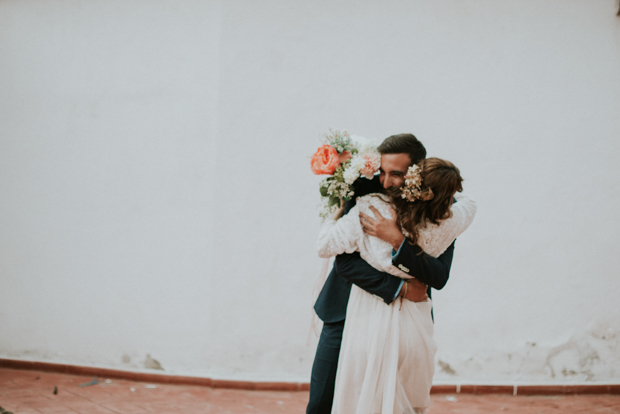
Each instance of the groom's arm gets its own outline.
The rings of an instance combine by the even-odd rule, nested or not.
[[[392,257],[392,264],[404,272],[414,277],[429,286],[438,290],[443,288],[446,284],[448,280],[454,251],[454,241],[439,258],[434,258],[423,252],[419,246],[411,244],[404,239],[397,253]]]
[[[403,280],[388,273],[379,271],[370,265],[360,256],[359,252],[355,252],[350,254],[342,254],[335,257],[334,268],[338,274],[348,281],[355,284],[362,289],[372,294],[374,294],[382,298],[386,304],[390,304],[399,294]]]
[[[351,283],[355,284],[362,289],[383,299],[386,304],[393,302],[397,297],[402,296],[411,301],[420,302],[427,299],[426,288],[423,284],[415,280],[411,280],[408,284],[407,288],[403,287],[404,280],[388,273],[379,271],[370,265],[360,256],[359,251],[351,254],[342,254],[335,257],[334,268],[339,275]],[[382,188],[378,175],[371,180],[361,179],[355,182],[355,192],[356,196],[360,196],[376,192],[381,192]],[[344,212],[346,215],[355,204],[355,199],[350,199],[345,206]]]
[[[392,210],[392,219],[385,218],[372,206],[369,208],[373,211],[375,218],[369,216],[360,212],[360,221],[363,227],[365,233],[379,238],[391,244],[396,252],[392,259],[392,264],[404,272],[414,277],[430,287],[437,289],[442,289],[447,282],[453,257],[454,247],[454,241],[442,255],[437,258],[432,257],[423,252],[419,246],[410,244],[405,238],[396,222],[396,212]]]

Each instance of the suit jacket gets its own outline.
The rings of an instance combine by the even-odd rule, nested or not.
[[[351,254],[344,254],[336,256],[333,267],[318,297],[314,307],[317,314],[322,321],[328,323],[343,321],[346,316],[346,310],[352,283],[369,292],[382,298],[386,304],[390,304],[396,295],[402,279],[374,268],[361,258],[359,251]],[[429,286],[427,295],[431,296],[431,288],[440,289],[444,287],[447,282],[454,251],[454,242],[439,258],[434,258],[426,254],[417,246],[413,246],[405,241],[392,260],[393,264],[404,272],[413,276]],[[355,184],[355,197],[366,195],[375,192],[382,192],[382,187],[379,181],[379,177],[375,176],[372,181],[361,177]],[[354,197],[345,205],[345,215],[355,204]]]

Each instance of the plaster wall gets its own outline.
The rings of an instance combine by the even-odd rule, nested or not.
[[[532,383],[613,382],[620,381],[620,256],[619,185],[620,119],[620,23],[613,0],[531,1],[268,1],[6,1],[0,5],[0,357],[144,370],[150,354],[169,373],[256,380],[308,381],[316,340],[310,333],[314,283],[321,264],[313,249],[320,223],[316,213],[318,177],[310,175],[308,160],[318,145],[317,134],[331,126],[380,140],[394,133],[412,132],[425,143],[429,154],[454,161],[465,178],[464,189],[478,201],[478,214],[471,228],[458,239],[450,281],[444,290],[434,293],[436,339],[439,346],[436,382]]]

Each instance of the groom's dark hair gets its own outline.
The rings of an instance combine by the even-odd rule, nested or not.
[[[416,164],[426,158],[426,150],[422,143],[412,134],[400,134],[396,135],[393,135],[385,139],[377,148],[380,154],[392,154],[407,153],[410,157],[412,164]]]

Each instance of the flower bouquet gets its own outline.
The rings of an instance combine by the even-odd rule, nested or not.
[[[311,158],[311,169],[314,174],[320,175],[325,174],[330,175],[320,182],[321,206],[320,216],[324,219],[340,204],[340,200],[348,201],[353,197],[355,181],[362,176],[370,180],[379,170],[381,157],[374,144],[371,140],[357,136],[350,136],[347,131],[330,129],[327,133],[322,134],[322,144]]]

